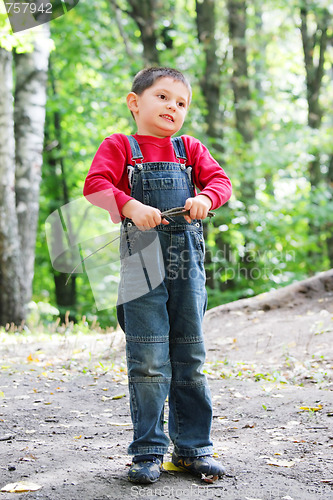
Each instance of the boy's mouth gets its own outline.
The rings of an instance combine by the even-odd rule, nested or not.
[[[164,115],[160,115],[161,117],[166,119],[172,122],[174,121],[173,117],[172,116],[167,114],[162,114]]]

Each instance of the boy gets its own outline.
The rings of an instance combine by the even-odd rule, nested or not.
[[[163,429],[165,399],[169,402],[169,434],[174,446],[172,462],[198,476],[204,475],[223,476],[224,467],[212,457],[212,442],[210,438],[212,407],[209,389],[202,370],[205,354],[201,324],[206,307],[206,299],[202,221],[210,211],[227,202],[231,194],[231,183],[227,176],[200,141],[190,136],[183,136],[172,143],[171,137],[181,129],[191,100],[191,86],[182,73],[171,68],[147,68],[137,74],[127,98],[127,105],[136,122],[137,133],[129,137],[122,134],[114,134],[104,140],[96,154],[86,179],[84,193],[93,203],[109,210],[115,220],[111,197],[115,202],[122,219],[121,255],[124,263],[122,281],[123,300],[118,303],[118,320],[125,332],[131,414],[135,436],[127,451],[134,456],[128,475],[130,481],[143,484],[156,482],[160,475],[164,456],[167,451],[169,441]],[[159,283],[131,300],[123,296],[134,287],[139,273],[129,258],[126,262],[125,255],[134,257],[145,247],[140,242],[140,236],[151,234],[153,229],[157,232],[163,264],[162,278]],[[185,216],[165,217],[161,213],[175,207],[183,207],[188,211]],[[194,184],[202,191],[196,195]]]

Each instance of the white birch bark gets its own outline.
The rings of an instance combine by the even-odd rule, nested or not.
[[[39,208],[39,192],[41,179],[42,157],[44,137],[46,94],[47,76],[50,46],[49,39],[49,25],[45,24],[37,30],[33,43],[34,51],[15,55],[16,79],[14,120],[15,124],[16,158],[16,208],[19,228],[20,242],[22,253],[23,277],[23,295],[25,304],[30,301],[32,293],[32,285],[34,273],[35,249]]]
[[[22,267],[20,257],[20,245],[16,212],[15,189],[15,151],[14,132],[12,54],[0,47],[0,324],[5,324],[9,322],[20,323],[24,317],[23,303],[21,291]]]

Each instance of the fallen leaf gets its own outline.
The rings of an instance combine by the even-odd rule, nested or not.
[[[218,481],[219,476],[218,475],[212,476],[214,475],[207,476],[204,474],[202,474],[201,479],[205,482],[209,484],[211,484],[215,482],[217,479]]]
[[[26,456],[20,458],[19,461],[34,461],[38,459],[34,456],[35,455],[30,454]]]
[[[241,393],[237,392],[236,392],[232,395],[236,398],[244,398],[244,397]]]
[[[2,391],[0,391],[0,398],[4,398],[5,396],[4,392]]]
[[[1,489],[1,492],[18,493],[20,493],[32,491],[36,491],[42,488],[42,486],[38,485],[38,484],[27,481],[21,481],[14,483],[10,483],[5,486]]]
[[[182,472],[184,471],[180,468],[176,466],[171,462],[163,462],[163,469],[166,471],[171,471]]]
[[[120,393],[122,394],[118,394],[111,397],[113,398],[110,399],[114,400],[117,400],[122,398],[126,396],[126,394],[124,393]]]
[[[291,467],[295,465],[295,462],[291,461],[281,460],[270,460],[266,463],[269,465],[280,467]]]
[[[82,435],[78,435],[80,436],[74,436],[74,439],[78,439],[77,440],[82,438]]]
[[[33,355],[31,354],[27,357],[27,361],[32,362],[40,362],[39,358],[37,357],[33,357]]]
[[[323,406],[319,404],[317,407],[308,407],[304,406],[300,407],[301,410],[306,411],[314,411],[312,412],[320,411],[323,407]]]
[[[132,426],[132,423],[130,422],[116,422],[113,421],[109,422],[109,425],[120,426]]]

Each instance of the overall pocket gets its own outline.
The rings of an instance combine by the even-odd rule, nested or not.
[[[157,177],[156,172],[153,178],[146,174],[142,181],[144,203],[158,208],[163,211],[180,206],[184,206],[187,198],[192,197],[186,180],[183,176],[170,176],[166,177],[164,172],[161,177]]]
[[[197,252],[198,252],[201,261],[204,261],[205,255],[205,244],[203,235],[202,231],[193,231],[194,240]]]

